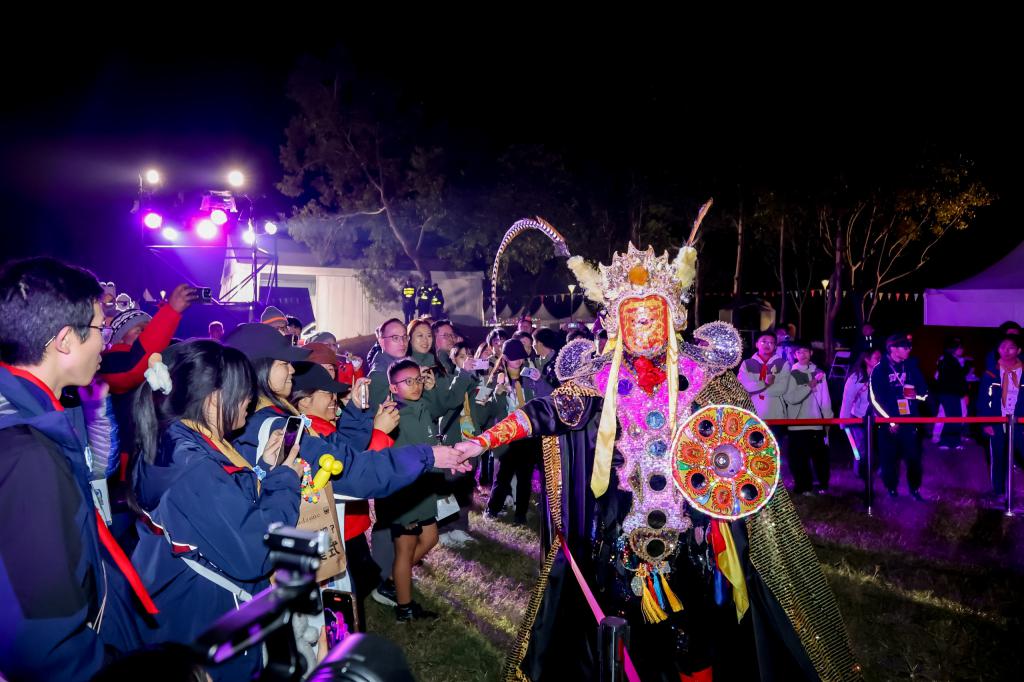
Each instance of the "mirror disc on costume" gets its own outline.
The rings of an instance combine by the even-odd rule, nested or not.
[[[779,482],[779,445],[769,427],[754,413],[729,405],[709,405],[695,412],[679,426],[669,451],[674,460],[673,477],[676,485],[690,504],[713,517],[726,520],[735,520],[757,512],[770,500]]]

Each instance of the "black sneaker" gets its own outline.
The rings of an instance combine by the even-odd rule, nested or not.
[[[396,622],[401,623],[405,623],[417,620],[436,620],[440,617],[438,613],[424,609],[417,602],[413,601],[406,605],[395,605]]]
[[[915,500],[919,502],[924,502],[925,500],[923,496],[921,495],[919,491],[915,490],[914,490],[912,491],[911,492],[911,497]]]
[[[372,591],[370,596],[374,601],[387,606],[398,607],[396,592],[396,587],[392,579],[388,578]]]

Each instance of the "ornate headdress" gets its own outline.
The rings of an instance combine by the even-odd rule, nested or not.
[[[686,327],[687,315],[683,297],[696,277],[696,250],[693,245],[700,225],[712,204],[710,200],[703,205],[694,221],[689,238],[672,262],[667,251],[656,257],[652,247],[640,251],[630,242],[625,254],[614,253],[611,265],[593,266],[578,256],[570,257],[568,265],[590,299],[605,306],[607,315],[604,326],[609,336],[608,346],[611,350],[611,366],[604,399],[604,406],[599,427],[591,487],[597,497],[607,490],[615,438],[618,377],[622,361],[624,342],[620,327],[620,314],[623,301],[659,295],[668,305],[666,361],[669,403],[669,422],[675,424],[678,396],[678,347],[677,332]],[[650,320],[643,317],[642,324],[661,324],[664,320]]]

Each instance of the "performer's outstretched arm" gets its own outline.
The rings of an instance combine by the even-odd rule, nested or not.
[[[555,395],[540,397],[531,400],[483,433],[457,445],[464,452],[472,451],[473,456],[487,449],[492,449],[525,438],[536,436],[550,436],[561,435],[585,425],[589,416],[593,413],[595,401],[600,403],[600,398],[588,396]]]

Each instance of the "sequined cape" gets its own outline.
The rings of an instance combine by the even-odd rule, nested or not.
[[[783,679],[861,680],[860,666],[856,663],[838,607],[786,490],[780,487],[769,504],[755,515],[730,524],[744,565],[751,602],[751,617],[743,619],[756,641],[756,668],[762,680]],[[599,593],[602,564],[590,552],[590,530],[597,514],[618,514],[629,501],[615,502],[615,486],[605,495],[614,498],[602,513],[587,495],[596,427],[602,401],[596,389],[570,382],[551,396],[534,400],[523,407],[538,433],[558,433],[543,436],[543,471],[550,523],[561,532],[585,576],[599,575],[592,587]],[[595,671],[594,620],[562,555],[562,540],[552,532],[540,574],[504,669],[505,680],[567,679],[561,663],[578,660],[580,669]],[[728,404],[751,409],[749,396],[728,370],[708,382],[695,399],[695,405]],[[571,405],[570,425],[560,422],[558,399],[562,406]],[[663,673],[640,675],[646,681]],[[651,668],[642,661],[636,661],[638,669]]]

